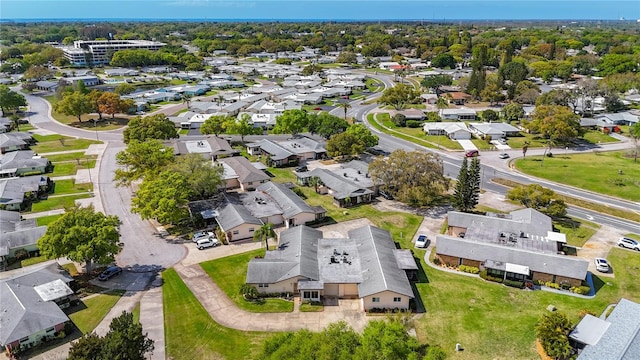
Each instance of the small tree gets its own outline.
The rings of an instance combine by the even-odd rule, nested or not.
[[[634,162],[637,162],[638,154],[638,142],[640,138],[640,122],[636,123],[630,127],[629,132],[634,144]]]
[[[274,229],[273,231],[273,226],[271,223],[267,223],[262,225],[259,229],[254,232],[254,236],[253,237],[254,241],[260,241],[260,242],[264,241],[265,247],[268,251],[268,239],[270,238],[274,238],[276,235]]]
[[[338,108],[342,108],[344,113],[344,119],[345,121],[347,120],[347,116],[348,108],[349,110],[352,106],[347,102],[341,102],[336,105]]]
[[[322,185],[322,182],[320,178],[316,176],[312,176],[308,181],[309,186],[313,186],[315,190],[316,193],[318,193],[319,186]]]
[[[569,358],[572,352],[571,346],[569,342],[568,335],[573,326],[568,318],[564,313],[558,312],[553,312],[544,315],[540,318],[535,328],[536,334],[542,345],[547,355],[555,359],[561,360]]]

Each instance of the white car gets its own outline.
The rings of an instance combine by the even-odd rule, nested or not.
[[[594,261],[596,268],[596,270],[602,272],[606,273],[609,272],[610,268],[610,266],[606,259],[602,258],[595,258]]]
[[[207,238],[199,240],[196,243],[196,247],[200,250],[211,247],[216,247],[220,245],[220,244],[216,238]]]
[[[499,156],[500,159],[506,159],[510,157],[508,153],[500,153]]]
[[[621,237],[618,241],[617,244],[619,247],[623,247],[638,251],[640,251],[640,243],[636,240],[625,237]]]
[[[428,240],[427,236],[422,234],[420,235],[419,235],[415,243],[415,247],[418,248],[424,248],[427,246]]]
[[[196,242],[202,239],[213,238],[211,237],[215,238],[215,236],[212,232],[208,232],[202,231],[201,232],[197,232],[193,234],[192,241],[195,242]]]

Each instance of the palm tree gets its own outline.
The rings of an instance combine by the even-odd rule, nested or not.
[[[254,241],[260,241],[261,243],[263,240],[268,251],[268,239],[270,238],[274,238],[276,235],[274,229],[273,231],[273,226],[271,223],[267,223],[263,225],[259,228],[259,229],[254,232],[254,236],[253,237]]]
[[[313,186],[315,190],[316,193],[318,193],[318,189],[321,184],[322,186],[322,182],[321,179],[317,176],[313,176],[309,178],[308,182],[309,186]]]
[[[341,102],[337,104],[337,107],[342,108],[344,112],[344,118],[346,122],[347,117],[347,113],[348,109],[352,107],[348,102]]]
[[[448,102],[446,98],[442,96],[439,96],[436,102],[436,107],[439,109],[443,109],[448,108]]]
[[[182,94],[182,97],[183,103],[187,105],[187,109],[191,108],[190,107],[190,106],[192,95],[186,94]]]

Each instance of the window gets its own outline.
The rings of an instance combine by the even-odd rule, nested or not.
[[[249,231],[249,232],[253,232],[256,230],[254,228],[250,228]]]
[[[265,283],[261,283],[257,286],[260,288],[265,288],[269,287],[269,284]]]
[[[234,235],[238,235],[239,234],[239,230],[235,230],[231,233]]]
[[[25,337],[19,340],[20,343],[24,343],[29,341],[29,337]]]
[[[401,302],[401,297],[394,297],[393,300],[393,302]]]
[[[372,300],[373,303],[376,303],[380,302],[380,298],[378,297],[373,297]]]
[[[54,330],[54,327],[50,327],[52,328],[49,328],[45,331],[48,332],[54,332],[55,328]]]
[[[248,185],[253,185],[253,182],[248,182]]]

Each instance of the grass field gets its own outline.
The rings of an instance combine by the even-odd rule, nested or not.
[[[89,194],[80,194],[76,195],[73,195],[57,197],[51,197],[45,200],[41,200],[37,202],[32,204],[31,212],[41,212],[53,210],[58,209],[62,209],[74,206],[76,199],[80,199],[89,197]]]
[[[78,152],[65,153],[61,154],[49,155],[44,155],[47,159],[53,163],[59,162],[63,162],[72,161],[77,163],[78,159],[80,160],[81,164],[86,164],[86,161],[94,160],[97,159],[97,155],[84,155],[84,151],[76,151]]]
[[[55,190],[54,195],[63,195],[79,193],[85,193],[93,190],[93,184],[89,183],[85,184],[75,184],[75,180],[71,179],[65,180],[59,180],[55,181]]]
[[[531,175],[603,194],[634,201],[640,201],[640,163],[634,163],[632,159],[623,157],[623,152],[598,152],[598,153],[558,155],[551,158],[545,158],[541,166],[541,156],[515,160],[515,165],[518,170]]]
[[[455,359],[473,360],[478,359],[532,359],[537,358],[534,348],[535,335],[534,328],[539,317],[546,312],[546,307],[551,303],[570,317],[572,321],[577,322],[579,310],[585,309],[600,314],[609,303],[615,303],[622,297],[636,301],[640,301],[640,284],[635,280],[640,274],[640,253],[618,249],[611,249],[608,259],[612,264],[616,275],[614,280],[607,278],[605,282],[596,277],[596,283],[600,288],[595,299],[584,299],[541,291],[530,292],[519,290],[469,277],[443,272],[422,264],[429,282],[417,284],[421,299],[427,310],[426,314],[415,323],[419,341],[424,343],[437,344],[446,349],[453,349],[458,341],[463,344],[465,351],[455,354]]]
[[[54,171],[48,175],[52,177],[61,176],[75,175],[79,169],[90,169],[95,168],[96,160],[91,160],[87,159],[85,160],[80,160],[80,164],[76,161],[59,162],[53,163],[54,167]]]
[[[124,126],[128,123],[128,117],[116,117],[112,119],[110,115],[103,114],[103,120],[99,120],[99,114],[86,114],[81,116],[82,122],[80,122],[76,116],[65,115],[56,111],[55,105],[58,101],[54,95],[42,97],[51,104],[52,110],[51,114],[53,118],[60,122],[74,127],[83,128],[90,130],[94,130],[101,131],[118,129]]]
[[[568,245],[582,247],[591,236],[593,236],[600,227],[599,225],[585,220],[574,218],[570,218],[563,220],[555,220],[552,225],[560,232],[566,234]]]
[[[95,329],[95,328],[120,298],[124,291],[113,291],[106,293],[97,295],[89,299],[83,300],[83,302],[86,308],[75,312],[68,316],[83,334],[89,333]]]
[[[62,216],[62,214],[57,214],[59,215],[53,215],[40,217],[36,218],[37,224],[39,226],[44,226],[49,224],[56,220]]]
[[[210,261],[204,262],[200,264],[204,270],[226,294],[231,299],[237,304],[239,308],[252,312],[289,312],[293,311],[293,302],[280,299],[265,299],[259,302],[250,302],[244,299],[240,292],[240,288],[245,282],[247,271],[247,265],[250,260],[256,256],[260,255],[264,255],[265,249],[260,249],[254,251],[227,257]]]
[[[35,153],[42,154],[52,152],[68,151],[73,150],[80,150],[87,149],[92,144],[102,143],[94,140],[82,139],[77,139],[60,135],[50,135],[42,136],[37,134],[32,137],[38,141],[37,145],[30,147]]]
[[[215,322],[206,311],[172,268],[163,272],[164,283],[163,288],[163,299],[165,334],[167,358],[172,358],[176,360],[204,360],[225,359],[230,360],[255,358],[263,340],[266,338],[267,334],[254,332],[244,332],[224,327]]]

